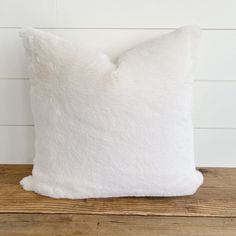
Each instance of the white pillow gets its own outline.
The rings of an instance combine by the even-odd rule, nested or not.
[[[131,196],[176,196],[193,194],[202,183],[202,174],[195,169],[193,148],[192,107],[192,90],[193,80],[191,75],[199,39],[200,30],[194,26],[187,26],[140,45],[129,50],[119,57],[118,61],[114,64],[105,54],[65,40],[49,33],[31,29],[24,30],[20,33],[24,40],[24,44],[31,58],[31,101],[34,120],[36,137],[35,144],[36,154],[34,160],[33,174],[23,179],[21,183],[24,189],[34,191],[41,194],[56,198],[85,198]]]

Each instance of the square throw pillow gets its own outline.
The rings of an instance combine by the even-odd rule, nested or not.
[[[21,31],[25,47],[30,57],[31,65],[31,103],[35,127],[35,155],[32,176],[26,177],[20,182],[24,189],[55,198],[81,199],[86,198],[130,196],[171,196],[190,195],[194,193],[202,183],[203,179],[202,174],[196,170],[194,161],[192,115],[192,88],[193,82],[192,73],[199,41],[200,30],[194,26],[186,26],[135,47],[120,55],[116,63],[112,62],[104,53],[68,41],[49,33],[33,29],[28,29]]]

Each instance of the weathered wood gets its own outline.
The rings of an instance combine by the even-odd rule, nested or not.
[[[170,198],[118,198],[100,199],[78,200],[53,199],[36,194],[31,192],[27,192],[22,189],[19,184],[20,179],[26,175],[30,174],[32,165],[0,165],[0,212],[5,213],[61,213],[84,214],[90,214],[129,215],[145,215],[168,216],[206,216],[229,217],[236,217],[236,169],[214,168],[206,168],[201,170],[205,177],[204,184],[195,195],[191,196]]]
[[[33,236],[55,235],[118,236],[151,236],[157,235],[168,236],[172,235],[191,236],[207,235],[210,236],[234,236],[236,232],[236,169],[212,168],[205,168],[201,169],[205,177],[204,184],[195,195],[186,197],[168,198],[120,198],[100,199],[78,200],[54,199],[46,197],[30,192],[26,192],[20,187],[19,182],[23,177],[31,173],[32,165],[0,165],[0,236],[10,236],[15,235],[22,236],[35,235]]]
[[[0,214],[0,235],[9,236],[15,235],[20,236],[25,236],[32,235],[36,236],[55,235],[71,235],[102,236],[152,236],[156,235],[167,236],[175,236],[179,235],[184,236],[198,236],[202,235],[213,236],[235,236],[236,230],[236,218],[223,218],[201,217],[167,217],[149,216],[145,217],[141,216],[122,216],[100,215],[87,215],[65,214]]]

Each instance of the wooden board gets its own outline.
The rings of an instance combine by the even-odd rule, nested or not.
[[[5,213],[62,213],[85,214],[133,215],[177,216],[206,216],[229,217],[236,217],[236,169],[216,169],[218,168],[201,169],[205,177],[204,184],[195,195],[191,196],[181,197],[157,198],[153,197],[147,198],[119,198],[99,199],[77,200],[54,199],[42,196],[31,192],[27,192],[22,189],[19,184],[20,179],[31,172],[31,165],[1,165],[0,170],[0,212]]]
[[[73,235],[96,236],[166,236],[229,236],[235,236],[236,228],[236,218],[220,218],[198,217],[164,217],[148,216],[144,217],[140,216],[122,216],[100,215],[86,215],[64,214],[7,214],[1,215],[0,213],[0,236],[11,236],[15,235],[20,236],[27,236],[31,235],[35,236],[58,235],[70,236]]]
[[[201,168],[205,178],[204,184],[194,196],[161,198],[156,197],[148,198],[120,198],[77,200],[54,199],[38,195],[34,193],[25,191],[18,185],[21,178],[31,173],[32,165],[0,165],[0,236],[10,236],[15,235],[22,236],[35,235],[33,236],[56,235],[119,236],[152,236],[156,235],[169,236],[173,235],[190,236],[197,236],[201,235],[214,236],[234,236],[236,231],[236,169],[214,168]]]

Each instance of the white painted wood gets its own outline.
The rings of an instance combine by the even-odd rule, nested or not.
[[[206,167],[210,166],[221,167],[236,167],[236,130],[198,129],[195,132],[195,157],[197,166]],[[17,164],[31,164],[33,160],[34,154],[34,128],[25,126],[0,126],[0,163]]]
[[[0,163],[3,164],[23,164],[32,163],[32,162],[34,155],[34,127],[19,126],[0,126]]]
[[[194,87],[194,105],[193,114],[195,127],[199,127],[224,128],[236,128],[236,82],[205,82],[195,82]]]
[[[0,27],[8,27],[37,26],[51,26],[51,27],[56,25],[56,9],[57,11],[56,4],[57,0],[0,0]]]
[[[121,0],[117,1],[105,0],[32,0],[1,0],[0,17],[0,26],[7,27],[20,27],[23,25],[30,25],[44,27],[116,27],[123,28],[132,27],[136,28],[165,27],[177,27],[181,25],[197,23],[203,27],[210,28],[236,28],[236,21],[235,14],[236,4],[235,0],[179,0]]]
[[[188,24],[197,24],[204,28],[201,49],[201,55],[196,74],[196,80],[194,86],[194,108],[193,112],[195,128],[195,145],[196,161],[198,166],[211,166],[236,167],[236,13],[236,0],[182,0],[178,1],[172,0],[121,0],[117,1],[103,0],[0,0],[0,163],[32,163],[34,152],[33,144],[34,140],[34,127],[24,125],[32,125],[33,121],[30,109],[29,94],[29,85],[27,69],[28,63],[18,33],[19,28],[26,26],[40,27],[73,41],[78,40],[106,53],[114,60],[122,53],[131,47],[170,31],[170,28],[174,28]]]
[[[234,0],[198,0],[183,0],[179,1],[171,0],[121,0],[117,1],[103,0],[87,0],[85,5],[83,0],[58,0],[58,15],[57,24],[63,27],[76,27],[80,26],[85,27],[142,27],[177,27],[180,25],[197,23],[204,27],[209,27],[232,28],[236,26],[236,18],[234,17],[235,13],[236,3]]]
[[[27,77],[27,69],[28,69],[26,57],[24,49],[22,45],[22,42],[19,36],[18,30],[4,29],[0,29],[0,78],[12,78]]]
[[[202,167],[206,166],[207,167],[236,167],[236,130],[234,129],[221,130],[217,129],[196,129],[195,132],[195,153],[196,165]]]
[[[202,44],[200,52],[200,59],[197,67],[196,76],[196,80],[236,80],[236,30],[222,31],[211,30],[207,31],[203,31],[202,38]],[[62,29],[58,30],[48,30],[69,40],[76,41],[87,44],[97,49],[102,50],[114,59],[128,49],[138,44],[154,38],[169,31],[165,30],[101,30]],[[18,29],[0,29],[0,78],[16,78],[27,77],[27,62],[25,52],[24,52],[21,40],[18,34]]]
[[[28,125],[33,123],[33,120],[30,107],[29,88],[30,85],[28,80],[0,80],[0,125],[8,124],[13,125],[20,125],[18,124]]]
[[[236,128],[236,82],[216,82],[196,81],[194,84],[194,105],[193,114],[195,127],[206,128]],[[29,80],[16,80],[13,79],[9,80],[0,80],[0,124],[23,125],[32,125],[33,121],[30,108],[29,93]]]

